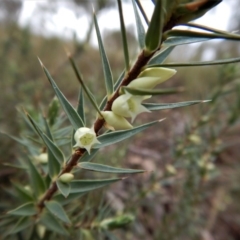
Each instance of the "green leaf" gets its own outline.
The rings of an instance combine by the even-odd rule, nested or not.
[[[99,188],[106,186],[112,183],[116,182],[120,180],[122,180],[122,178],[113,178],[111,179],[93,180],[75,180],[70,183],[71,187],[71,193],[82,193],[92,191]]]
[[[64,222],[69,224],[71,223],[64,209],[63,208],[58,202],[54,201],[49,201],[45,202],[45,204],[46,207],[49,211],[51,213],[58,218]]]
[[[7,214],[13,215],[24,216],[32,216],[36,214],[37,214],[37,212],[36,208],[33,203],[34,202],[28,202],[30,203],[26,203],[22,205],[17,208],[7,212]]]
[[[158,95],[169,94],[173,94],[178,93],[183,91],[183,88],[181,87],[177,88],[173,88],[157,89],[149,89],[151,90],[146,89],[142,89],[126,87],[125,86],[121,88],[123,89],[123,90],[128,92],[129,93],[133,95]]]
[[[8,235],[12,235],[22,231],[23,230],[29,227],[34,223],[31,218],[27,217],[23,217],[21,218],[20,218],[18,222],[15,225],[7,234]]]
[[[128,71],[130,67],[129,64],[129,58],[128,47],[128,43],[126,34],[126,30],[124,20],[122,6],[121,0],[117,0],[119,13],[120,21],[121,31],[123,46],[125,62],[125,67],[127,71]]]
[[[145,46],[145,30],[142,23],[141,19],[139,15],[135,1],[136,0],[132,0],[133,7],[134,11],[136,24],[137,28],[137,33],[139,45],[142,50]]]
[[[70,62],[72,66],[76,76],[84,91],[91,103],[98,113],[101,115],[100,109],[99,109],[94,97],[94,94],[92,94],[88,87],[87,87],[82,79],[82,77],[73,59],[71,55],[69,53],[68,57]],[[76,128],[75,130],[77,130]]]
[[[70,194],[66,197],[64,197],[64,196],[60,194],[56,194],[53,198],[53,200],[54,200],[61,204],[61,205],[65,205],[72,202],[73,200],[78,199],[86,194],[84,193],[73,193],[71,194]]]
[[[192,37],[213,39],[222,39],[231,40],[235,40],[239,41],[240,39],[240,35],[235,34],[223,33],[211,33],[201,32],[186,30],[175,30],[175,29],[167,32],[166,35],[169,37],[180,37],[178,36],[185,37]]]
[[[31,188],[34,193],[38,198],[40,196],[45,192],[46,188],[45,183],[43,178],[38,171],[31,161],[30,159],[26,160],[28,161],[30,176],[30,182],[32,187]]]
[[[73,107],[65,97],[56,84],[52,78],[50,74],[43,64],[40,62],[45,73],[54,90],[57,97],[58,97],[59,101],[65,112],[74,129],[76,130],[81,127],[84,127],[84,125],[83,121]]]
[[[44,116],[43,119],[46,131],[46,134],[51,141],[53,141],[53,138],[50,127],[48,123],[46,118]]]
[[[48,147],[48,169],[49,177],[50,175],[51,179],[53,179],[58,175],[61,169],[61,165],[53,154],[51,150]]]
[[[80,159],[81,162],[88,162],[92,160],[97,153],[99,149],[91,149],[91,153],[89,155],[87,151],[85,151],[85,152],[81,158]]]
[[[33,197],[31,192],[25,189],[25,188],[18,184],[14,182],[12,182],[12,184],[14,187],[19,199],[25,202],[31,202],[33,201]]]
[[[135,0],[136,4],[137,4],[140,11],[147,25],[149,25],[149,21],[146,13],[143,7],[142,6],[140,1],[139,0]]]
[[[61,166],[60,164],[54,155],[50,148],[48,148],[48,169],[49,175],[51,178],[52,179],[56,177],[60,171],[61,170]],[[43,117],[46,130],[47,136],[51,141],[53,141],[53,137],[51,132],[50,127],[45,117],[44,119]]]
[[[94,171],[106,173],[110,173],[125,174],[141,173],[145,172],[145,170],[127,169],[121,168],[117,168],[106,165],[94,163],[86,162],[82,162],[78,164],[78,168],[79,167],[83,169]]]
[[[25,170],[29,168],[25,165],[19,164],[20,165],[16,164],[7,163],[3,163],[1,164],[8,167],[15,168],[21,170]]]
[[[212,61],[196,62],[182,63],[178,63],[160,64],[156,64],[150,65],[147,67],[185,67],[202,66],[218,65],[223,64],[228,64],[240,62],[240,57],[238,58],[233,58],[220,60]]]
[[[66,236],[70,235],[69,234],[62,224],[53,216],[49,213],[49,212],[45,211],[41,214],[40,221],[47,229],[48,229],[59,234]]]
[[[154,125],[158,123],[163,120],[158,120],[145,124],[141,125],[132,129],[126,130],[116,131],[108,133],[105,134],[98,137],[98,139],[100,142],[100,144],[94,146],[93,148],[100,148],[111,145],[118,142],[122,141],[131,137],[140,132],[141,132],[149,127]]]
[[[0,131],[0,133],[9,137],[19,143],[24,146],[28,146],[29,142],[27,141],[25,140],[27,139],[21,139],[17,137],[11,135],[2,131]]]
[[[78,101],[77,112],[81,118],[84,124],[86,123],[84,108],[84,100],[83,89],[81,86],[79,93]]]
[[[105,84],[107,93],[107,96],[110,98],[114,90],[113,89],[113,79],[112,74],[109,63],[104,47],[101,36],[98,24],[95,13],[94,14],[94,20],[97,37],[98,40],[99,50],[102,62],[104,75],[105,80]]]
[[[163,0],[157,0],[152,17],[146,34],[145,41],[146,51],[150,53],[155,52],[153,51],[157,50],[160,45],[162,38],[162,33],[164,18],[164,6],[165,1]]]
[[[38,126],[37,124],[28,113],[27,115],[30,121],[39,135],[42,139],[48,148],[52,153],[52,155],[56,158],[59,163],[59,164],[63,164],[65,159],[63,154],[59,148],[46,136]]]
[[[165,61],[166,57],[167,58],[174,48],[174,46],[169,46],[171,47],[168,47],[162,51],[158,54],[151,58],[149,62],[148,61],[148,65],[155,64],[160,64]]]
[[[67,197],[69,195],[70,191],[70,184],[68,183],[64,183],[58,180],[57,182],[56,180],[56,182],[58,189],[64,197]]]
[[[170,109],[175,108],[184,107],[196,104],[201,103],[209,102],[209,100],[203,100],[205,101],[199,100],[195,100],[197,101],[189,101],[185,102],[171,103],[143,103],[142,105],[146,107],[147,109],[151,111],[160,110]]]
[[[186,37],[170,37],[165,40],[162,45],[162,47],[166,47],[175,46],[181,45],[194,43],[206,41],[211,40],[211,38],[206,38],[208,37],[203,38],[197,37],[188,37],[184,36]]]
[[[214,32],[212,33],[227,34],[227,35],[230,33],[222,30],[221,30],[213,28],[207,26],[194,23],[190,22],[187,23],[183,23],[179,24],[181,25],[189,27],[201,29],[207,31]]]

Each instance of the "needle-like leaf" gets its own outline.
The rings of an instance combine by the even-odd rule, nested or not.
[[[102,62],[104,75],[105,80],[105,84],[107,92],[108,99],[109,98],[110,98],[114,90],[113,89],[113,79],[112,74],[109,63],[104,47],[102,40],[101,35],[98,24],[97,19],[95,13],[94,14],[94,20],[97,37],[98,40],[99,50]]]

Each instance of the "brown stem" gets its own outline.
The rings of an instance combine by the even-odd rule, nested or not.
[[[71,157],[71,158],[65,166],[59,175],[60,176],[65,173],[71,172],[70,171],[74,168],[72,167],[76,166],[79,159],[83,154],[85,151],[85,149],[79,149],[75,151],[75,152]],[[44,208],[44,202],[50,200],[54,194],[57,190],[57,185],[55,180],[50,187],[46,192],[40,201],[39,200],[38,207],[40,211]]]

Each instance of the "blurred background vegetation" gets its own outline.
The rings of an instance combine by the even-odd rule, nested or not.
[[[239,159],[240,129],[238,113],[240,109],[239,64],[232,64],[227,66],[193,67],[188,69],[180,68],[175,78],[165,83],[166,86],[182,86],[186,89],[182,94],[161,97],[161,102],[170,102],[205,99],[213,99],[212,103],[189,107],[185,109],[162,112],[152,115],[142,114],[138,121],[168,117],[161,127],[152,128],[129,143],[107,149],[109,158],[105,160],[106,153],[100,154],[94,161],[99,162],[109,161],[114,165],[141,168],[156,171],[129,178],[100,194],[91,193],[92,199],[87,202],[96,209],[91,214],[96,214],[100,198],[94,201],[99,195],[109,204],[108,208],[114,212],[130,212],[137,216],[136,221],[128,229],[116,231],[116,235],[121,239],[198,239],[209,240],[216,239],[229,240],[240,239],[240,189],[239,185],[240,175]],[[84,38],[80,40],[75,36],[69,39],[38,34],[29,27],[22,27],[17,23],[24,3],[16,0],[1,0],[0,6],[0,130],[16,136],[22,133],[23,124],[16,108],[23,107],[31,112],[36,113],[49,104],[53,96],[52,90],[43,74],[37,58],[39,56],[69,100],[74,103],[77,101],[78,85],[65,53],[66,48],[72,52],[87,83],[98,101],[104,96],[104,88],[102,84],[103,75],[98,48],[90,44],[90,37],[93,31],[91,21]],[[201,61],[209,51],[215,58],[234,57],[240,56],[240,48],[238,42],[230,42],[210,41],[191,48],[187,46],[177,47],[170,56],[170,61]],[[1,134],[0,139],[0,179],[1,187],[6,188],[10,187],[10,180],[16,178],[17,170],[3,164],[13,163],[18,157],[21,150],[17,143]],[[122,52],[121,37],[118,30],[104,32],[104,40],[115,80],[119,75],[124,67]],[[232,11],[228,31],[240,31],[240,16],[238,12],[240,5],[239,0],[231,0]],[[72,0],[71,10],[77,15],[86,14],[91,19],[91,1]],[[115,1],[108,0],[94,1],[95,11],[99,14],[115,5]],[[129,48],[133,60],[138,50],[133,29],[129,27],[128,32]],[[52,1],[48,6],[39,8],[38,16],[52,16],[56,11],[57,1]],[[86,113],[93,119],[95,117],[89,108]],[[1,194],[1,202],[6,201],[6,194]],[[185,52],[190,50],[191,54]]]

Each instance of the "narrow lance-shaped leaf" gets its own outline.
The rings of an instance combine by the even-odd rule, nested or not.
[[[50,149],[48,147],[48,171],[49,175],[51,178],[52,179],[58,175],[61,169],[61,166],[56,158]],[[51,132],[50,127],[45,117],[44,118],[44,122],[46,130],[47,135],[50,140],[53,141],[53,137]]]
[[[179,93],[183,91],[184,90],[183,87],[173,88],[157,89],[142,89],[126,87],[122,87],[123,90],[128,92],[129,93],[133,95],[143,95],[141,96],[148,95],[155,95],[172,94]]]
[[[99,50],[101,57],[103,68],[104,76],[105,80],[105,84],[107,92],[108,99],[109,98],[110,98],[113,92],[113,79],[112,74],[109,63],[104,47],[101,36],[98,24],[95,13],[94,14],[94,20],[97,37],[98,40]]]
[[[159,46],[161,42],[162,37],[162,33],[164,18],[164,6],[165,0],[157,0],[156,3],[152,17],[147,31],[145,39],[146,53],[151,53],[155,51]]]
[[[25,202],[32,202],[33,200],[32,192],[26,189],[20,185],[14,182],[12,182],[12,186],[13,185],[19,199]]]
[[[142,23],[141,19],[139,15],[135,1],[136,0],[132,0],[133,7],[134,11],[136,24],[137,28],[137,33],[139,45],[142,50],[145,46],[145,30]]]
[[[187,37],[196,37],[201,38],[218,39],[236,40],[239,41],[240,39],[240,35],[234,34],[213,33],[199,32],[195,31],[183,30],[171,30],[166,33],[166,36],[171,37],[180,37],[178,36]]]
[[[162,43],[162,47],[166,47],[175,46],[181,45],[194,43],[206,41],[213,39],[211,38],[206,38],[208,37],[203,38],[199,37],[191,37],[183,36],[185,37],[178,36],[176,37],[169,37]]]
[[[29,202],[31,203],[26,203],[20,206],[19,207],[8,212],[8,214],[12,215],[25,216],[31,216],[37,214],[37,210],[33,203],[34,202]]]
[[[82,169],[94,171],[99,172],[108,173],[125,174],[141,173],[145,172],[145,170],[133,169],[131,169],[117,168],[106,165],[94,163],[86,162],[82,162],[78,164],[78,167],[82,168]]]
[[[0,133],[5,135],[9,137],[19,143],[24,146],[27,146],[29,144],[28,141],[27,141],[24,139],[19,138],[11,135],[2,131],[0,131]]]
[[[180,25],[186,26],[189,27],[201,29],[207,31],[214,32],[212,33],[227,34],[227,35],[230,34],[231,36],[231,33],[221,30],[209,27],[210,26],[207,26],[195,23],[187,22],[189,23],[181,23]]]
[[[55,216],[61,220],[66,223],[71,223],[64,209],[63,208],[58,202],[54,201],[49,201],[45,202],[45,204],[46,207],[49,211],[50,212]]]
[[[83,89],[81,86],[79,93],[78,101],[77,112],[81,118],[84,124],[86,124],[85,114],[84,109],[84,105],[85,101],[84,100]]]
[[[93,95],[85,84],[79,71],[71,55],[68,52],[68,57],[70,62],[72,66],[76,76],[84,91],[91,103],[98,113],[101,115],[101,113],[96,102],[94,98],[94,95]],[[77,130],[76,128],[75,130]]]
[[[29,114],[27,114],[28,117],[30,121],[36,130],[39,135],[43,140],[47,147],[48,147],[49,151],[51,151],[55,158],[58,160],[59,164],[62,164],[64,162],[64,158],[65,159],[63,154],[59,148],[45,135],[37,125],[35,121],[33,120]]]
[[[165,61],[166,57],[167,58],[174,48],[174,46],[169,46],[171,47],[168,47],[153,57],[152,57],[148,63],[148,65],[156,64],[160,64]]]
[[[125,67],[127,71],[128,71],[130,67],[129,64],[129,60],[128,43],[126,34],[126,30],[124,20],[122,6],[121,0],[117,0],[118,6],[119,15],[120,19],[121,32],[123,45],[124,54],[125,62]]]
[[[37,197],[42,195],[45,192],[46,188],[45,183],[43,178],[38,171],[30,159],[28,159],[29,170],[31,186],[32,191],[34,192]]]
[[[150,65],[147,67],[186,67],[201,66],[218,65],[223,64],[227,64],[240,62],[240,57],[238,58],[234,58],[219,60],[213,61],[195,62],[183,63],[176,63],[160,64],[156,64]]]
[[[91,153],[89,154],[88,155],[87,150],[80,159],[81,162],[86,162],[90,161],[94,158],[97,153],[99,149],[91,149]]]
[[[81,127],[84,127],[84,124],[82,120],[76,111],[63,94],[59,89],[48,71],[45,67],[40,60],[39,60],[46,75],[54,90],[57,97],[58,97],[59,101],[65,112],[68,118],[72,125],[76,130]]]
[[[22,231],[32,225],[33,225],[34,222],[28,217],[23,217],[21,218],[20,218],[18,222],[14,225],[10,231],[8,231],[6,235],[12,235]]]
[[[72,202],[73,200],[77,199],[79,200],[83,195],[84,197],[85,193],[73,193],[71,194],[70,194],[66,197],[65,198],[62,194],[58,194],[54,195],[53,200],[57,201],[57,202],[63,206],[67,204]]]
[[[122,141],[131,137],[140,132],[141,132],[149,127],[154,125],[160,122],[165,119],[161,119],[163,120],[159,120],[155,121],[145,124],[139,126],[132,129],[126,130],[116,131],[108,133],[105,134],[98,137],[98,139],[100,142],[100,144],[94,146],[93,148],[100,148],[111,145],[118,142]]]
[[[196,104],[208,102],[211,100],[203,100],[205,101],[200,100],[198,101],[189,101],[185,102],[171,103],[143,103],[142,105],[146,107],[147,109],[151,111],[162,110],[175,108],[184,107]]]
[[[69,183],[64,183],[59,180],[56,181],[56,182],[58,189],[64,197],[67,197],[68,196],[70,192],[70,188],[71,188]]]
[[[87,192],[92,191],[99,188],[106,186],[112,183],[116,182],[120,180],[122,180],[122,178],[113,178],[111,179],[93,180],[75,180],[70,183],[71,187],[71,191],[69,192],[74,193]]]
[[[142,6],[140,1],[139,0],[135,0],[136,3],[145,21],[147,25],[149,25],[149,21],[146,13],[143,7]]]
[[[63,235],[68,236],[69,234],[62,224],[53,216],[50,213],[45,210],[41,215],[40,218],[40,222],[48,229],[52,231]]]

